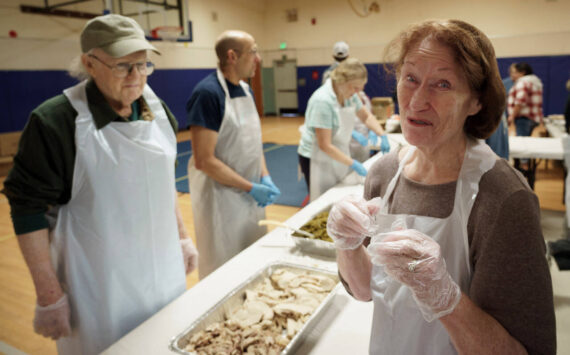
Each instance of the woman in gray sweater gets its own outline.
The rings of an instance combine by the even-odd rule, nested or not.
[[[524,180],[506,161],[498,158],[481,140],[489,136],[497,126],[504,108],[505,96],[493,48],[488,38],[474,26],[458,20],[424,21],[405,30],[388,47],[388,55],[393,54],[403,134],[410,146],[380,158],[368,173],[363,198],[351,197],[336,204],[330,212],[328,230],[337,247],[339,272],[352,295],[359,300],[375,302],[370,351],[375,354],[445,354],[464,353],[495,354],[556,353],[556,339],[552,287],[540,225],[539,205],[537,199]]]

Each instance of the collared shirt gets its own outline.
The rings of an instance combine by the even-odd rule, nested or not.
[[[189,126],[200,126],[214,131],[219,132],[225,112],[225,105],[226,95],[217,77],[217,72],[214,71],[196,85],[186,105],[187,118]],[[240,84],[236,85],[225,79],[230,98],[242,97],[247,95]],[[250,95],[254,97],[251,87],[249,87]]]
[[[543,116],[543,110],[542,106],[543,98],[543,85],[539,78],[535,74],[526,75],[518,79],[510,90],[508,97],[508,111],[510,115],[513,111],[515,106],[521,106],[517,117],[527,117],[537,123],[542,122]]]
[[[28,233],[49,227],[45,214],[51,206],[63,205],[70,201],[76,151],[75,142],[75,122],[77,113],[65,95],[62,94],[49,99],[33,110],[21,137],[18,152],[14,159],[14,165],[5,181],[3,193],[8,197],[11,207],[11,215],[16,234]],[[155,117],[142,97],[136,101],[139,106],[138,114],[133,110],[134,114],[127,118],[120,117],[110,106],[92,80],[86,86],[88,106],[98,130],[113,121],[142,120],[151,120]],[[161,102],[175,133],[177,130],[177,122],[165,103]]]
[[[333,89],[332,82],[329,78],[320,88],[315,91],[309,100],[306,111],[304,128],[301,133],[301,138],[298,150],[298,154],[302,156],[310,159],[313,145],[316,141],[315,128],[331,129],[333,136],[339,127],[339,111],[340,107]],[[344,107],[354,107],[355,113],[362,108],[362,102],[357,94],[355,94],[344,102]]]

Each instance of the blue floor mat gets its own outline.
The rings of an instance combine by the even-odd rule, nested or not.
[[[298,158],[296,145],[282,145],[270,143],[265,143],[263,146],[267,166],[273,181],[278,186],[281,191],[281,196],[277,199],[276,204],[294,206],[299,207],[308,193],[304,178],[298,179]],[[178,164],[176,170],[176,185],[177,191],[187,193],[189,192],[189,185],[187,171],[188,162],[192,154],[190,141],[178,142]]]
[[[188,163],[192,154],[192,149],[190,141],[184,141],[177,144],[177,164],[175,172],[176,183],[176,187],[177,191],[185,193],[189,193],[188,167]]]

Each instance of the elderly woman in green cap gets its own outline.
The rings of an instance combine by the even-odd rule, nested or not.
[[[14,166],[5,182],[4,192],[9,199],[15,232],[35,285],[37,300],[34,328],[37,333],[57,340],[59,354],[92,354],[99,353],[185,291],[185,273],[191,272],[197,265],[197,252],[182,223],[176,200],[174,172],[176,152],[176,121],[171,112],[145,82],[155,68],[148,58],[148,51],[158,52],[146,39],[140,26],[130,18],[112,14],[94,18],[87,23],[81,34],[81,50],[79,77],[85,80],[43,103],[32,112],[22,136]]]

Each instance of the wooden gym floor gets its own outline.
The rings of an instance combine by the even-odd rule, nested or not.
[[[0,291],[0,354],[19,354],[23,353],[48,355],[57,353],[55,343],[34,333],[32,325],[36,297],[32,281],[18,246],[17,240],[14,234],[10,217],[8,202],[4,195],[0,195],[0,283],[2,287]],[[563,195],[563,170],[560,162],[555,161],[543,162],[538,167],[535,189],[540,201],[541,209],[553,211],[565,211],[562,201]],[[303,117],[264,117],[262,121],[263,141],[281,144],[298,144],[300,136],[297,128],[303,123]],[[185,225],[192,238],[195,240],[190,194],[177,193]],[[267,219],[284,221],[297,212],[300,208],[278,205],[273,205],[266,208]],[[196,271],[187,277],[187,288],[192,287],[198,280]],[[184,131],[178,134],[178,141],[188,140],[190,136],[188,131]],[[0,177],[0,188],[2,188],[5,177]],[[536,129],[534,134],[538,135],[545,130]]]

